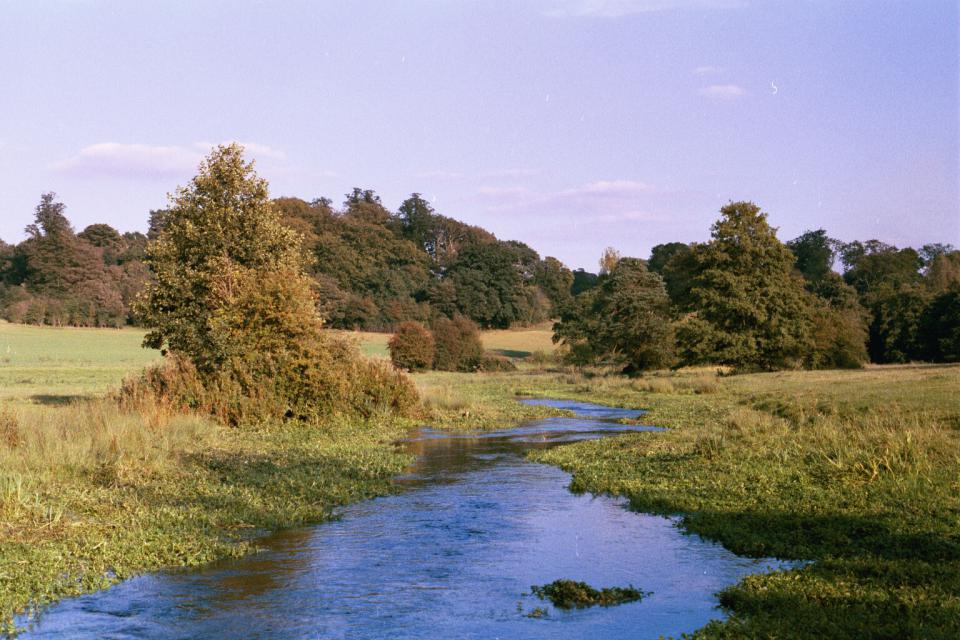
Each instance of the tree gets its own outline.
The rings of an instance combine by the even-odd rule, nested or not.
[[[693,246],[676,242],[654,246],[648,264],[649,270],[660,275],[664,280],[665,286],[672,303],[678,310],[685,311],[689,309],[691,303],[690,292],[693,277],[696,272],[697,266],[693,256]]]
[[[169,400],[208,411],[229,424],[289,419],[312,422],[335,411],[364,416],[385,410],[408,415],[416,404],[416,392],[409,380],[392,369],[361,358],[354,344],[323,331],[310,280],[304,272],[298,236],[281,223],[279,213],[268,197],[266,182],[254,173],[253,164],[243,160],[243,148],[236,144],[216,147],[202,163],[198,174],[187,187],[176,190],[159,233],[148,247],[149,264],[156,277],[144,294],[139,311],[149,329],[144,345],[163,349],[171,355],[163,366],[144,375],[145,387]]]
[[[548,256],[538,263],[535,268],[534,281],[549,299],[553,309],[554,317],[558,317],[562,310],[566,308],[572,301],[571,289],[574,281],[574,274],[556,258]]]
[[[683,362],[726,364],[741,370],[769,370],[798,366],[811,345],[811,326],[809,300],[799,279],[793,275],[794,256],[776,237],[776,229],[769,226],[766,215],[753,202],[732,202],[721,209],[721,217],[711,228],[712,241],[696,248],[697,275],[693,279],[691,295],[695,312],[684,319],[678,329]]]
[[[619,252],[612,247],[607,247],[604,251],[599,261],[600,271],[600,275],[609,274],[617,264],[621,257]]]
[[[388,343],[391,361],[397,368],[415,370],[430,369],[434,364],[435,345],[434,338],[430,331],[421,323],[414,321],[407,321],[400,324]]]
[[[447,277],[456,289],[457,306],[460,312],[485,327],[506,328],[521,318],[520,310],[523,303],[523,280],[515,265],[515,252],[499,243],[469,245],[460,251],[456,260],[448,271]]]
[[[434,368],[439,370],[454,371],[475,371],[483,364],[484,351],[477,327],[470,319],[461,315],[457,315],[452,318],[439,317],[434,321],[432,329],[435,346]]]
[[[573,271],[573,282],[571,286],[570,291],[573,296],[578,296],[582,293],[596,286],[598,281],[598,275],[593,273],[587,272],[582,268],[578,268]]]
[[[817,281],[823,279],[831,272],[836,255],[839,242],[828,237],[824,229],[819,229],[815,231],[809,231],[786,243],[796,259],[795,267],[808,281]]]
[[[610,272],[602,277],[599,286],[582,294],[554,327],[554,342],[562,342],[570,348],[570,359],[576,364],[611,364],[621,366],[629,373],[670,365],[673,358],[674,339],[670,322],[670,303],[661,276],[648,271],[642,260],[631,258],[620,258]]]
[[[925,359],[935,361],[955,362],[960,361],[960,284],[936,296],[925,309],[920,320],[920,334],[922,341],[922,354]]]
[[[147,248],[147,263],[156,278],[146,288],[137,314],[149,329],[144,341],[144,346],[175,352],[188,358],[200,372],[213,372],[227,357],[223,340],[212,329],[212,317],[225,305],[224,290],[215,286],[223,274],[247,270],[263,274],[279,271],[297,273],[302,268],[298,236],[281,224],[278,212],[269,200],[266,181],[254,174],[253,163],[244,162],[242,146],[232,144],[219,146],[201,163],[199,172],[186,187],[180,187],[172,197],[157,236]]]

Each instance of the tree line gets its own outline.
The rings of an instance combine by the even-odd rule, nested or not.
[[[604,255],[598,273],[569,269],[554,257],[542,257],[523,242],[499,240],[490,232],[437,213],[421,195],[414,193],[392,213],[374,191],[356,188],[336,208],[330,199],[279,198],[272,201],[282,224],[300,237],[299,251],[327,327],[389,331],[410,320],[431,326],[440,318],[466,317],[482,328],[502,328],[560,318],[554,335],[568,347],[568,359],[577,364],[619,364],[629,371],[668,365],[714,363],[749,369],[858,367],[865,362],[949,361],[960,359],[960,253],[944,243],[903,249],[876,240],[841,243],[819,228],[783,244],[759,207],[746,201],[724,206],[707,242],[658,244],[647,259],[621,257],[611,250]],[[170,209],[150,212],[148,233],[122,233],[103,223],[75,232],[54,193],[42,195],[25,240],[15,246],[0,242],[0,316],[10,321],[37,324],[116,327],[143,323],[134,304],[139,293],[155,278],[145,261],[146,243],[162,234]]]
[[[337,209],[329,199],[278,198],[272,201],[282,223],[301,236],[301,253],[328,327],[388,331],[407,319],[425,322],[462,315],[486,329],[549,321],[571,298],[572,272],[554,257],[543,258],[523,242],[498,240],[492,233],[439,214],[418,194],[414,193],[394,212],[388,211],[374,191],[356,188]],[[53,193],[45,193],[35,211],[35,221],[26,228],[28,238],[15,246],[0,242],[0,316],[15,323],[112,327],[142,323],[135,310],[135,298],[154,277],[144,263],[147,242],[158,237],[169,219],[169,209],[150,212],[148,233],[121,233],[106,224],[93,224],[76,233],[65,214],[65,207]]]
[[[613,364],[629,372],[665,366],[719,364],[742,370],[853,368],[867,362],[960,361],[960,252],[945,244],[927,244],[919,250],[897,247],[877,241],[843,243],[829,237],[824,229],[809,231],[785,244],[779,241],[764,212],[752,202],[732,202],[722,208],[707,243],[668,243],[654,247],[648,260],[621,257],[609,248],[601,260],[601,271],[594,279],[575,274],[586,286],[562,312],[553,339],[568,346],[568,359],[575,364]],[[833,269],[839,260],[843,274]]]

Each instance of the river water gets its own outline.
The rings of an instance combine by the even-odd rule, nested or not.
[[[174,571],[139,576],[101,592],[66,600],[47,609],[23,638],[508,638],[654,638],[691,631],[720,616],[715,593],[747,574],[781,567],[777,561],[740,558],[718,545],[681,532],[672,519],[631,512],[622,499],[573,494],[567,490],[570,475],[554,467],[525,461],[526,451],[581,439],[613,436],[628,431],[655,429],[619,424],[617,419],[638,417],[640,412],[572,402],[530,401],[547,403],[576,411],[576,418],[552,418],[505,430],[464,436],[422,429],[403,444],[417,457],[397,494],[346,506],[337,520],[312,527],[281,532],[263,541],[265,552],[191,571]],[[530,586],[562,578],[586,581],[594,587],[631,586],[654,593],[638,603],[563,612],[529,595]],[[527,617],[536,606],[548,610],[544,618]]]

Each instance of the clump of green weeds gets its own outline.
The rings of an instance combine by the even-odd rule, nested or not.
[[[535,585],[531,586],[531,593],[542,600],[548,600],[555,606],[562,609],[584,608],[594,606],[601,606],[605,607],[642,600],[653,592],[645,592],[635,588],[631,585],[627,587],[613,587],[596,589],[585,583],[567,579],[558,579],[551,583],[540,586]]]

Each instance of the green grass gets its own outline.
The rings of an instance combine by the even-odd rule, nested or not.
[[[576,380],[541,375],[538,393],[651,409],[644,421],[669,427],[667,432],[639,434],[566,446],[532,456],[574,472],[573,490],[626,495],[638,511],[682,515],[683,528],[718,541],[737,553],[815,561],[800,569],[751,576],[721,593],[721,602],[731,613],[729,620],[711,623],[695,635],[704,638],[960,638],[960,393],[960,367],[936,367],[876,367],[854,372],[799,372],[716,378],[708,385],[703,372],[657,375],[634,381],[613,377]]]
[[[26,404],[62,404],[77,398],[101,395],[118,386],[125,376],[140,369],[159,358],[159,352],[141,348],[144,331],[133,329],[112,330],[108,329],[57,328],[11,324],[0,321],[0,402]]]
[[[960,366],[889,366],[842,372],[795,372],[719,377],[710,369],[654,373],[639,379],[554,368],[548,357],[525,357],[516,372],[469,374],[431,372],[414,375],[433,424],[453,429],[498,427],[556,412],[515,402],[521,396],[568,398],[650,410],[641,420],[670,428],[666,432],[634,434],[564,446],[533,456],[572,471],[574,490],[625,495],[641,511],[682,515],[683,526],[743,554],[812,560],[804,568],[748,577],[720,595],[731,616],[696,632],[702,638],[960,638]],[[284,426],[258,430],[226,429],[199,417],[167,414],[161,406],[124,412],[98,397],[157,355],[139,349],[139,332],[0,326],[0,410],[0,621],[24,607],[95,588],[144,570],[199,563],[248,551],[258,533],[326,518],[334,505],[391,490],[389,479],[405,462],[388,443],[401,432],[402,424],[379,420],[364,425],[332,423],[319,430]],[[487,347],[533,354],[543,350],[543,330],[485,333]],[[361,345],[368,354],[382,350],[388,336],[360,334]],[[41,397],[81,396],[92,400],[62,404]]]

